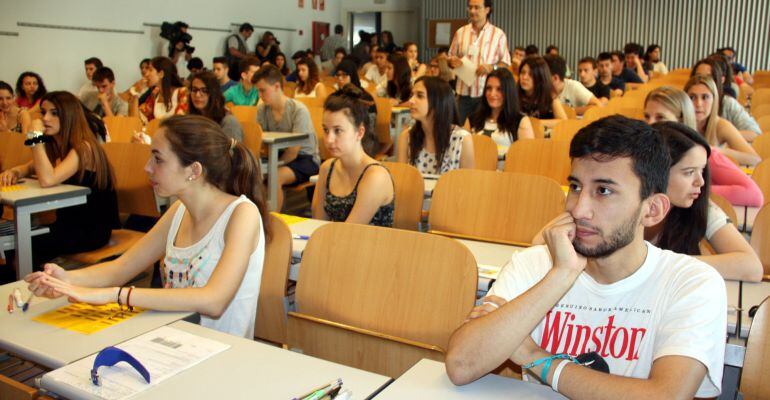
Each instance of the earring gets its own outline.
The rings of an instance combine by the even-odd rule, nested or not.
[[[187,179],[187,181],[192,181],[193,180],[193,176],[189,176]]]

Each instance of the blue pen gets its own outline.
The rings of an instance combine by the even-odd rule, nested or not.
[[[293,239],[300,240],[309,240],[310,238],[309,236],[305,235],[293,234],[292,237]]]

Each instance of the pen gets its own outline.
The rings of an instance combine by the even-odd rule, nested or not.
[[[300,400],[305,399],[314,394],[320,391],[335,385],[336,384],[342,384],[342,382],[341,378],[336,379],[336,380],[318,387],[300,396],[295,397],[291,400]]]
[[[293,239],[302,240],[309,240],[310,237],[306,235],[293,234],[292,237]]]
[[[14,299],[12,294],[9,294],[7,309],[8,314],[9,313],[13,313],[14,311]]]
[[[34,295],[33,291],[32,293],[31,291],[26,301],[22,306],[22,312],[26,312],[28,309],[31,301]]]
[[[331,386],[329,386],[316,392],[310,396],[305,399],[307,400],[319,400],[323,399],[332,392],[339,389],[342,384],[340,380]]]

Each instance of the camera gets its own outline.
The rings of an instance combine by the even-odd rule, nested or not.
[[[173,57],[174,51],[175,53],[177,43],[183,42],[184,46],[182,50],[191,55],[195,50],[195,48],[189,45],[192,39],[191,35],[182,30],[189,27],[186,23],[179,21],[172,24],[168,22],[164,22],[161,26],[161,31],[160,36],[169,41],[169,57]]]

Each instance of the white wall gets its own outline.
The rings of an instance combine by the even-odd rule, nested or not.
[[[348,32],[348,16],[350,12],[382,12],[381,18],[382,30],[387,30],[393,33],[395,42],[399,45],[406,41],[412,41],[417,43],[420,36],[419,29],[419,9],[421,6],[421,2],[414,0],[387,0],[382,4],[375,4],[373,0],[341,0],[340,15],[340,21]]]
[[[104,63],[115,71],[118,88],[122,90],[139,78],[138,64],[141,59],[159,55],[159,28],[142,26],[146,23],[183,20],[193,28],[200,27],[237,30],[231,23],[249,22],[255,25],[255,33],[247,44],[252,52],[258,38],[265,29],[257,25],[293,29],[293,31],[271,29],[282,44],[281,49],[290,57],[294,51],[312,47],[312,21],[329,22],[332,26],[340,21],[340,0],[325,0],[325,11],[311,10],[312,0],[305,0],[303,9],[298,8],[298,0],[186,0],[152,1],[148,0],[0,0],[0,31],[18,32],[19,36],[0,36],[0,79],[14,85],[19,74],[28,69],[41,74],[48,89],[76,91],[85,81],[83,60],[92,56],[99,57]],[[223,53],[224,41],[229,33],[190,29],[188,33],[193,36],[192,44],[196,49],[194,56],[201,57],[207,67],[211,67],[211,59]],[[17,22],[143,31],[143,34],[94,32],[17,26]]]

